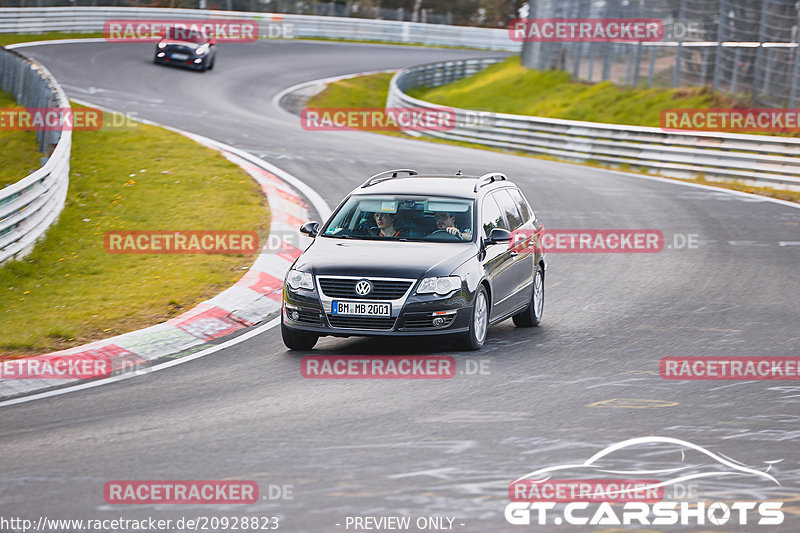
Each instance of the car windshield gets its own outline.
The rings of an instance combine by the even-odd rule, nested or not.
[[[352,195],[323,229],[321,235],[325,237],[373,240],[428,241],[439,242],[465,242],[473,240],[473,201],[461,198],[415,196],[398,195]]]
[[[195,29],[182,27],[168,27],[164,33],[164,38],[170,40],[181,41],[185,43],[202,44],[209,42],[210,38],[208,34],[204,31],[199,31]]]

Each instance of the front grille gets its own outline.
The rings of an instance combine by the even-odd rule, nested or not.
[[[356,293],[355,286],[360,279],[327,278],[323,277],[318,279],[322,292],[327,296],[333,298],[347,298],[363,300],[395,300],[400,298],[405,294],[412,284],[412,281],[399,281],[375,280],[367,278],[373,285],[372,291],[367,295],[363,296]]]
[[[332,327],[337,328],[363,329],[386,330],[391,330],[396,319],[392,317],[360,317],[340,316],[328,315],[328,319]]]
[[[447,316],[442,316],[444,323],[439,326],[434,326],[432,322],[434,318],[431,313],[410,313],[405,316],[403,327],[405,329],[433,329],[444,328],[451,324],[455,317],[455,314]]]

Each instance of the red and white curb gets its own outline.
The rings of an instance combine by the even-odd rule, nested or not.
[[[248,271],[237,283],[217,296],[166,322],[143,329],[66,350],[29,358],[29,360],[51,358],[55,355],[68,356],[70,360],[110,360],[112,372],[132,370],[143,364],[197,347],[263,321],[280,312],[284,277],[293,261],[310,242],[310,238],[301,235],[298,230],[301,223],[309,219],[308,206],[303,196],[309,200],[322,219],[330,215],[330,209],[317,193],[288,173],[246,152],[202,136],[148,121],[141,120],[182,134],[203,145],[219,151],[228,159],[243,168],[260,186],[267,197],[271,213],[270,235],[281,236],[281,245],[277,247],[265,245]],[[82,382],[78,379],[0,379],[0,399],[6,399]],[[95,105],[75,100],[82,105],[103,109]]]

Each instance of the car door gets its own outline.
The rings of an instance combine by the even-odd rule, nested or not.
[[[490,245],[486,245],[482,262],[491,284],[492,290],[490,320],[506,314],[512,309],[513,303],[510,299],[514,296],[514,275],[511,269],[514,259],[507,242]],[[481,209],[481,223],[484,241],[488,237],[492,229],[498,228],[509,229],[508,224],[502,211],[494,198],[494,193],[490,193],[483,198]]]
[[[510,254],[512,261],[509,269],[512,278],[511,285],[510,307],[516,309],[527,306],[531,299],[532,295],[534,268],[534,254],[523,251],[519,252],[512,248]],[[508,223],[509,231],[534,229],[529,220],[529,213],[523,214],[519,207],[519,203],[512,193],[519,192],[514,189],[505,188],[495,192],[495,198]]]

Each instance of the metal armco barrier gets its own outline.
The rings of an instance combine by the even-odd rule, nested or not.
[[[676,177],[706,177],[710,179],[741,180],[792,189],[800,189],[800,138],[706,132],[668,132],[659,128],[587,122],[449,108],[456,112],[455,128],[444,131],[426,131],[424,135],[551,156],[578,162],[593,162]],[[440,108],[444,106],[410,97],[405,91],[421,86],[432,87],[443,85],[472,74],[494,63],[500,59],[474,59],[435,63],[400,70],[392,79],[386,107]]]
[[[0,262],[24,255],[32,249],[35,242],[56,219],[63,208],[68,188],[71,145],[71,131],[37,131],[40,151],[45,154],[46,161],[40,169],[19,181],[0,190]],[[69,103],[64,92],[49,72],[42,66],[14,52],[0,47],[0,88],[14,95],[19,105],[30,108],[54,107],[67,108]]]
[[[308,37],[408,43],[414,44],[484,48],[496,50],[519,51],[522,43],[511,42],[506,29],[438,25],[408,22],[338,17],[192,9],[109,7],[53,7],[49,8],[0,8],[0,33],[38,33],[51,31],[100,32],[106,20],[127,19],[237,19],[258,20],[261,38],[280,37],[304,38]],[[276,33],[277,25],[284,25],[288,34]]]

